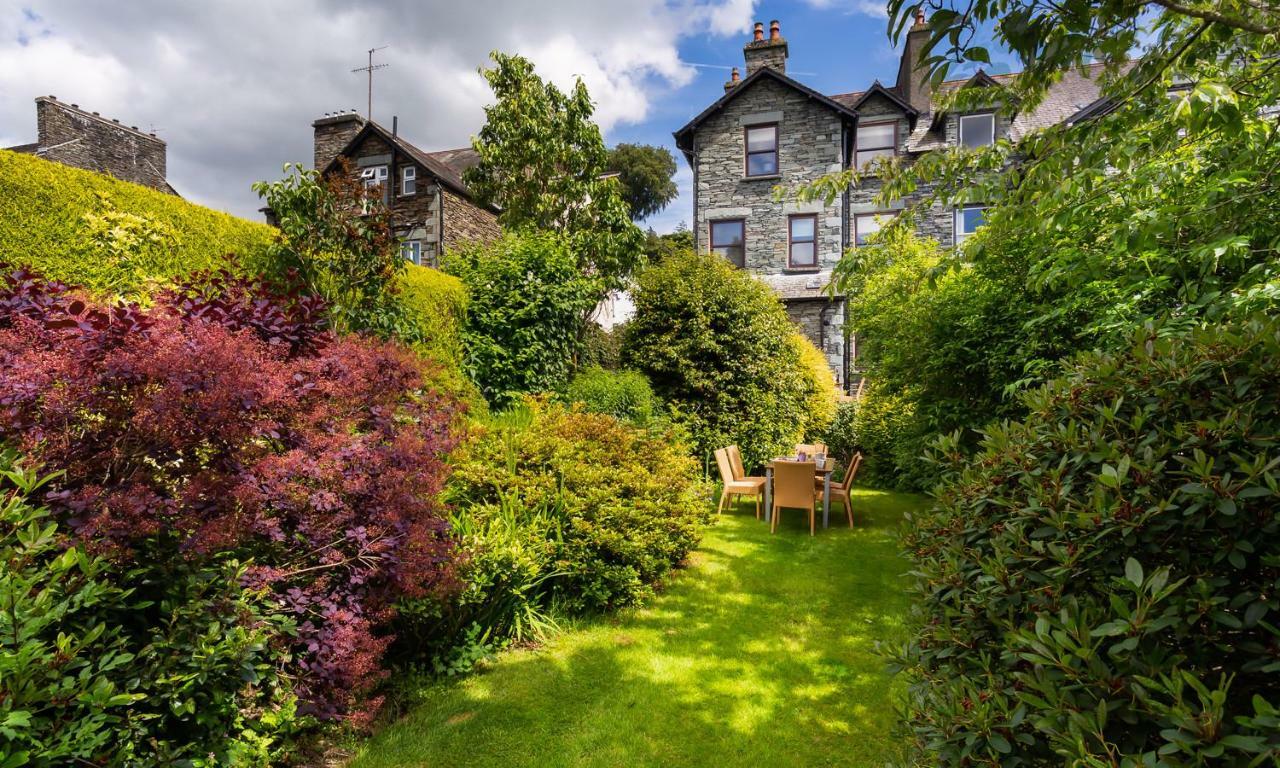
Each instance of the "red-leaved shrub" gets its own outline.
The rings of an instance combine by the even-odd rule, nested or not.
[[[295,686],[302,699],[322,717],[368,718],[380,702],[369,693],[384,674],[381,662],[395,599],[438,592],[451,586],[454,551],[439,496],[447,471],[443,458],[458,440],[459,403],[431,388],[431,372],[417,356],[399,346],[354,336],[335,338],[324,330],[314,302],[262,293],[260,287],[220,278],[211,287],[167,293],[151,308],[93,306],[66,288],[17,271],[0,283],[0,438],[63,474],[49,500],[90,547],[124,561],[138,557],[207,557],[228,552],[253,563],[248,578],[297,618]]]

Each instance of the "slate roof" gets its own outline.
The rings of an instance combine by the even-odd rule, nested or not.
[[[831,298],[828,289],[832,276],[830,269],[818,272],[791,274],[756,274],[756,277],[767,285],[784,301],[809,300],[823,300]]]
[[[38,143],[28,143],[4,148],[11,152],[26,154],[35,154],[39,147]]]
[[[1101,106],[1099,76],[1103,64],[1086,65],[1083,71],[1072,70],[1065,73],[1060,81],[1052,86],[1045,98],[1034,110],[1017,112],[1011,126],[1011,138],[1018,140],[1030,132],[1066,122],[1072,118],[1081,119],[1098,111]],[[943,147],[943,137],[931,129],[930,121],[920,120],[908,140],[908,150],[919,152]],[[833,95],[831,100],[853,109],[875,90],[860,91]],[[942,82],[936,95],[948,95],[973,80],[976,75]],[[983,75],[994,84],[1003,85],[1011,82],[1019,73]],[[898,88],[881,86],[882,90],[900,99]],[[1093,107],[1092,111],[1086,113],[1088,107]]]
[[[463,148],[427,153],[400,136],[396,136],[375,121],[366,121],[364,125],[326,168],[326,173],[335,167],[339,157],[345,156],[356,149],[370,134],[376,135],[415,161],[443,185],[474,202],[474,198],[462,178],[463,171],[480,160],[470,148]]]

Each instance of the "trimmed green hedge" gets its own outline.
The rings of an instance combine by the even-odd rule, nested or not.
[[[0,249],[0,259],[44,275],[102,293],[146,293],[149,285],[178,278],[197,271],[221,268],[237,269],[237,261],[228,256],[254,257],[263,252],[276,233],[273,228],[209,209],[149,188],[31,156],[0,150]],[[124,261],[106,256],[91,243],[94,227],[88,218],[111,210],[138,218],[145,235],[158,239],[142,256]]]

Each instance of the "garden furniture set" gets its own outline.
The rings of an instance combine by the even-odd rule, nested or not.
[[[765,464],[765,477],[746,476],[738,446],[732,445],[714,452],[724,489],[717,509],[717,513],[744,496],[754,497],[757,519],[763,514],[765,522],[770,524],[772,532],[776,532],[781,510],[785,508],[808,509],[811,535],[816,533],[816,504],[820,493],[822,498],[824,530],[829,526],[830,503],[833,498],[843,504],[851,529],[854,525],[851,501],[851,488],[863,457],[859,452],[848,462],[843,478],[837,483],[832,480],[837,467],[836,462],[828,456],[826,446],[821,444],[799,444],[793,456],[775,458]]]

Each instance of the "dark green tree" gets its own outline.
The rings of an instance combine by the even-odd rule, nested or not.
[[[623,197],[629,207],[632,219],[639,221],[663,210],[679,193],[673,178],[677,169],[676,160],[669,150],[660,146],[620,143],[609,151],[608,170],[619,174]]]
[[[472,142],[481,162],[465,174],[467,182],[481,200],[501,206],[500,223],[510,231],[557,231],[567,235],[580,268],[599,281],[600,297],[623,286],[642,258],[643,233],[633,224],[618,180],[607,177],[608,153],[598,128],[592,120],[594,106],[581,79],[568,94],[541,79],[526,58],[493,52],[494,67],[480,70],[492,89],[497,101],[486,108],[486,124]]]

